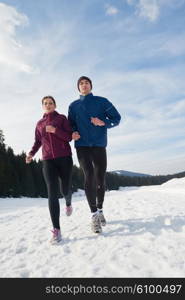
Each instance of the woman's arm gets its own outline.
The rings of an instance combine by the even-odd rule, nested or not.
[[[29,164],[32,160],[32,159],[35,154],[39,149],[41,146],[41,137],[40,133],[37,128],[36,126],[35,133],[35,141],[33,146],[31,150],[26,157],[26,163]]]
[[[35,141],[31,150],[29,153],[29,155],[31,155],[33,157],[39,149],[41,146],[41,135],[37,127],[36,126],[35,133]]]
[[[69,142],[72,140],[72,130],[69,122],[65,116],[62,116],[63,120],[62,125],[63,126],[59,128],[57,127],[56,126],[55,130],[54,134],[59,138],[64,141]]]

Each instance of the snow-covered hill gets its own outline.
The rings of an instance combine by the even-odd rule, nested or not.
[[[148,174],[134,172],[122,170],[117,170],[115,171],[111,171],[111,173],[115,173],[119,175],[125,176],[136,177],[136,176],[139,177],[152,176]]]
[[[74,214],[70,217],[65,216],[63,202],[61,199],[61,218],[63,241],[60,245],[53,246],[49,243],[51,226],[46,199],[31,199],[27,198],[13,199],[0,199],[0,216],[1,228],[0,251],[0,277],[129,277],[185,277],[185,178],[171,180],[160,186],[136,187],[121,188],[117,191],[106,192],[104,210],[108,222],[101,235],[93,234],[90,229],[90,215],[83,191],[74,194],[73,198]]]

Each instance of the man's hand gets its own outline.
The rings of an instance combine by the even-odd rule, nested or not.
[[[79,132],[76,131],[72,133],[72,139],[76,141],[79,140],[81,136],[80,136]]]
[[[104,126],[105,124],[103,121],[98,118],[94,117],[91,117],[91,123],[92,123],[96,126]]]
[[[51,125],[47,125],[46,128],[46,132],[53,133],[55,133],[56,129],[56,128]]]
[[[31,155],[27,155],[26,158],[26,162],[27,164],[31,163],[31,162],[33,158]]]

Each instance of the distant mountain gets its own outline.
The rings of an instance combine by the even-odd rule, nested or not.
[[[109,172],[111,173],[115,173],[119,175],[134,177],[138,176],[137,177],[152,176],[152,175],[140,173],[128,171],[122,170],[117,170]]]

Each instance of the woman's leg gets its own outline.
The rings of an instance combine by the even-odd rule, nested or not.
[[[89,147],[78,147],[76,148],[78,160],[81,167],[83,171],[84,175],[84,186],[85,192],[88,202],[90,209],[92,213],[97,211],[96,202],[96,197],[95,178],[94,169],[92,161],[91,150],[91,148]]]
[[[58,171],[58,175],[59,177],[61,194],[62,194],[66,201],[66,206],[70,206],[71,204],[72,193],[71,189],[72,179],[72,173],[73,161],[71,156],[67,156],[65,157],[60,157],[55,159],[55,164]]]
[[[58,194],[58,173],[54,163],[54,160],[44,160],[43,163],[43,173],[47,188],[48,194],[48,200],[49,208],[51,219],[53,226],[53,228],[60,229],[60,224],[59,220],[60,214],[60,208]]]

